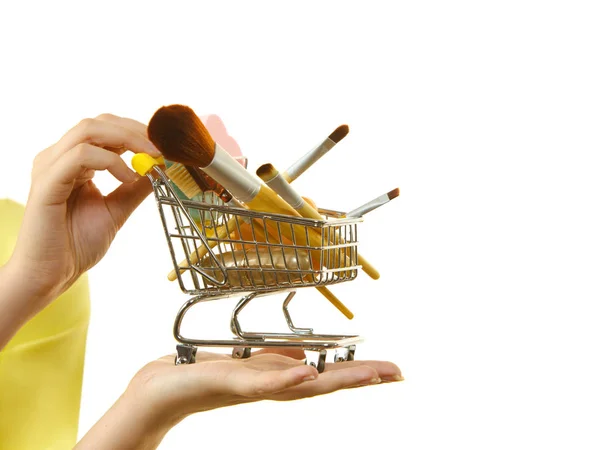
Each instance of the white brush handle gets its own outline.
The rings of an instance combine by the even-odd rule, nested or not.
[[[329,138],[327,138],[319,145],[310,151],[293,164],[286,170],[285,175],[288,182],[292,182],[337,144]]]
[[[236,198],[242,202],[248,202],[254,199],[259,192],[262,182],[249,172],[226,151],[217,144],[215,144],[215,154],[211,163],[207,166],[201,169],[226,189]]]
[[[302,208],[305,203],[304,199],[296,192],[279,172],[275,177],[265,183],[270,187],[289,204],[296,210]]]
[[[369,212],[381,206],[390,201],[388,194],[384,194],[374,199],[346,214],[346,217],[351,218],[355,218],[360,217]]]

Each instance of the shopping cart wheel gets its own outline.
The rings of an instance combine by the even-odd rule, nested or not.
[[[336,363],[347,361],[349,356],[349,352],[347,348],[339,348],[335,350],[334,361]]]
[[[347,361],[354,361],[355,357],[356,347],[356,345],[351,345],[347,347],[348,351],[347,357]]]
[[[232,358],[237,359],[242,359],[249,358],[251,355],[251,348],[249,347],[234,347],[232,351]]]
[[[327,355],[327,351],[324,349],[318,351],[318,357],[316,363],[315,360],[311,361],[309,357],[307,357],[306,362],[306,364],[310,365],[316,368],[317,368],[318,372],[321,373],[323,372],[325,368],[325,364]]]
[[[195,363],[195,358],[197,350],[195,346],[184,344],[179,344],[176,346],[177,352],[175,359],[175,365],[188,364]]]

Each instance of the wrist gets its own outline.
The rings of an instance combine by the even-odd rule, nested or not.
[[[135,411],[135,420],[142,424],[148,430],[156,430],[164,434],[173,427],[183,420],[187,416],[184,414],[180,414],[177,409],[160,401],[160,395],[148,388],[147,384],[139,384],[135,378],[129,385],[119,400],[123,403],[128,410]]]
[[[0,268],[0,350],[4,348],[21,327],[39,311],[40,299],[28,294],[26,286],[26,281],[23,273],[18,270],[10,262]]]
[[[100,420],[83,438],[78,444],[76,450],[92,449],[97,450],[120,448],[125,448],[139,450],[145,450],[156,449],[169,430],[181,420],[170,417],[162,411],[156,409],[154,405],[146,399],[141,391],[128,387],[118,400]]]
[[[44,281],[45,277],[36,270],[36,268],[13,255],[5,265],[0,267],[3,290],[10,292],[14,301],[19,301],[21,307],[25,310],[32,314],[36,314],[59,295],[55,292],[58,288],[53,284]]]

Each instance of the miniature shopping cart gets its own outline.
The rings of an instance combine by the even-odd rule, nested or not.
[[[357,248],[357,225],[362,218],[344,218],[340,212],[320,209],[324,221],[252,211],[232,202],[226,204],[215,195],[206,192],[192,200],[184,200],[158,163],[147,155],[135,155],[143,160],[143,169],[135,168],[147,176],[151,181],[174,268],[170,279],[177,280],[182,291],[192,296],[180,309],[174,322],[174,334],[177,344],[176,364],[194,363],[197,347],[231,347],[233,358],[248,358],[252,348],[293,347],[308,351],[315,360],[308,362],[323,372],[328,349],[335,349],[334,361],[353,360],[357,343],[362,339],[357,335],[317,334],[310,328],[301,328],[294,325],[288,307],[299,288],[323,288],[330,285],[355,280],[359,268]],[[233,336],[229,339],[194,339],[182,336],[181,327],[185,314],[195,305],[232,296],[241,298],[233,310],[230,326]],[[290,331],[280,333],[243,331],[238,315],[255,298],[277,293],[287,293],[283,302],[283,313]],[[321,236],[321,246],[309,245],[308,233],[316,233]]]

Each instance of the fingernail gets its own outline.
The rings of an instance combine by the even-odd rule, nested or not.
[[[372,378],[372,379],[364,381],[360,384],[364,386],[377,384],[381,383],[381,379],[379,378]]]
[[[383,377],[382,380],[387,381],[397,382],[400,381],[404,381],[404,377],[401,375],[397,374],[392,376],[387,377]]]
[[[304,382],[308,381],[312,381],[316,379],[317,378],[313,375],[309,375],[309,376],[304,377],[302,381]]]

